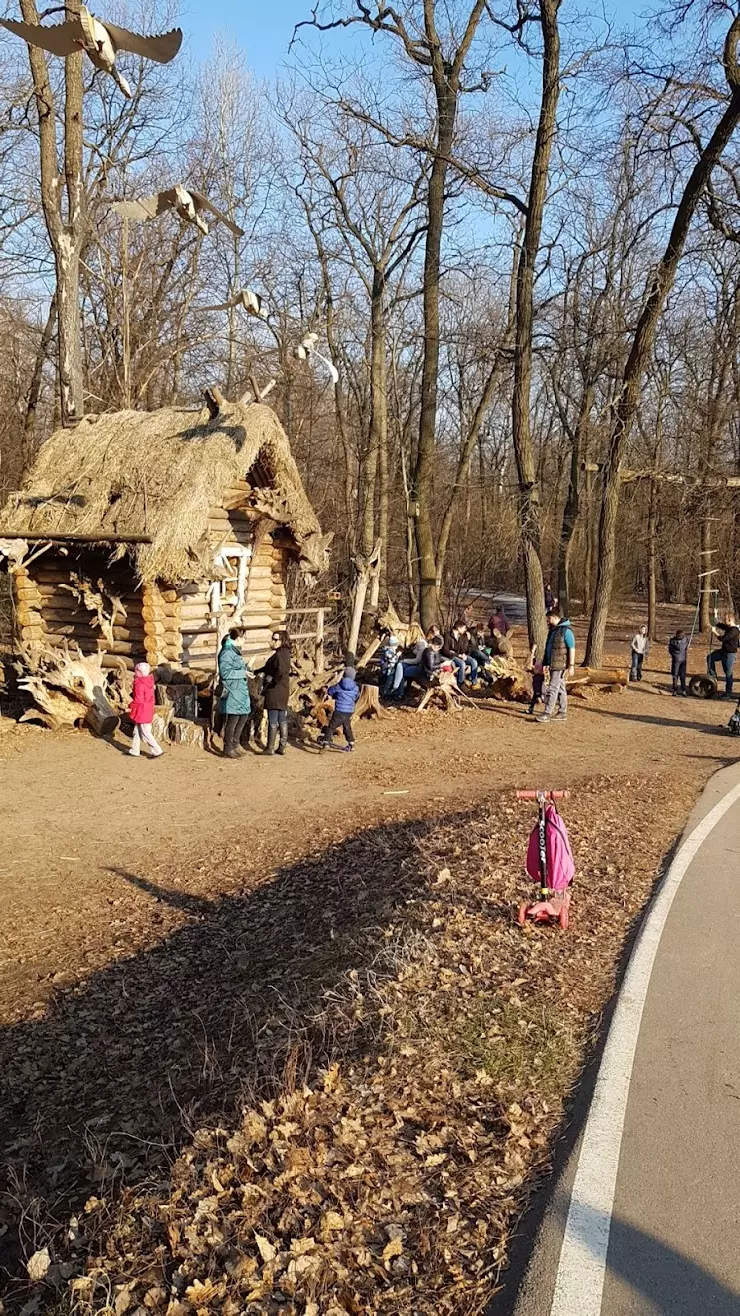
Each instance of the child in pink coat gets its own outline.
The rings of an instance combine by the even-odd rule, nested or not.
[[[162,755],[163,751],[152,734],[152,726],[155,704],[155,680],[148,663],[142,662],[137,664],[134,671],[133,696],[129,710],[129,715],[134,725],[132,744],[129,754],[133,756],[140,756],[140,740],[143,739],[150,748],[151,756],[155,758]]]

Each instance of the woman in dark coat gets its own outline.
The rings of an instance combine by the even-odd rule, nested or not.
[[[273,653],[262,669],[265,680],[265,692],[264,705],[268,715],[268,738],[266,754],[274,754],[278,740],[277,754],[285,754],[288,736],[288,708],[290,684],[291,652],[289,635],[286,631],[273,632],[272,639]]]

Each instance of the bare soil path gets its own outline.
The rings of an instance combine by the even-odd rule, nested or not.
[[[0,743],[1,823],[0,882],[4,915],[0,929],[0,1023],[40,1011],[53,993],[111,961],[132,953],[142,941],[165,935],[186,910],[163,906],[142,885],[148,880],[177,886],[184,894],[212,900],[359,829],[474,805],[504,787],[539,784],[570,785],[609,773],[665,776],[667,793],[677,773],[698,792],[712,771],[735,759],[735,743],[721,733],[731,711],[728,703],[672,699],[646,674],[646,682],[620,696],[603,696],[581,706],[574,699],[568,724],[543,727],[531,721],[521,707],[488,704],[459,714],[392,712],[380,723],[362,726],[355,756],[290,748],[285,758],[263,759],[255,753],[237,763],[179,747],[158,761],[128,759],[123,740],[117,748],[74,733],[56,736],[28,726],[6,730]]]

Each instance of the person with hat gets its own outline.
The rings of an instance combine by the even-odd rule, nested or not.
[[[360,689],[355,680],[356,672],[354,667],[346,665],[341,681],[328,688],[328,694],[335,702],[334,710],[320,743],[322,752],[331,746],[336,731],[341,727],[346,741],[346,749],[351,752],[354,748],[355,740],[352,725],[352,718],[356,704],[360,694]]]

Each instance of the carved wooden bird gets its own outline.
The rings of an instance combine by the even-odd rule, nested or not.
[[[263,297],[248,287],[237,292],[227,301],[221,304],[196,307],[197,311],[220,311],[227,310],[240,305],[251,315],[264,320],[268,319],[269,314],[266,303]]]
[[[59,56],[67,56],[82,50],[88,55],[95,67],[109,74],[127,98],[132,96],[131,88],[116,66],[116,55],[120,49],[160,63],[168,63],[178,54],[182,41],[182,31],[178,28],[159,35],[145,36],[97,19],[85,6],[81,6],[79,18],[71,19],[61,24],[48,26],[34,25],[7,19],[0,21],[0,25],[32,44]]]
[[[171,188],[138,200],[124,200],[113,203],[113,209],[127,218],[139,221],[147,221],[155,218],[168,210],[173,209],[184,222],[191,223],[205,235],[209,233],[209,228],[200,211],[207,210],[220,220],[237,236],[243,236],[243,230],[218,209],[201,193],[178,184]]]
[[[293,355],[296,359],[309,361],[315,356],[327,367],[334,385],[339,382],[339,373],[332,361],[317,351],[316,346],[319,337],[316,332],[309,332],[294,349]]]

